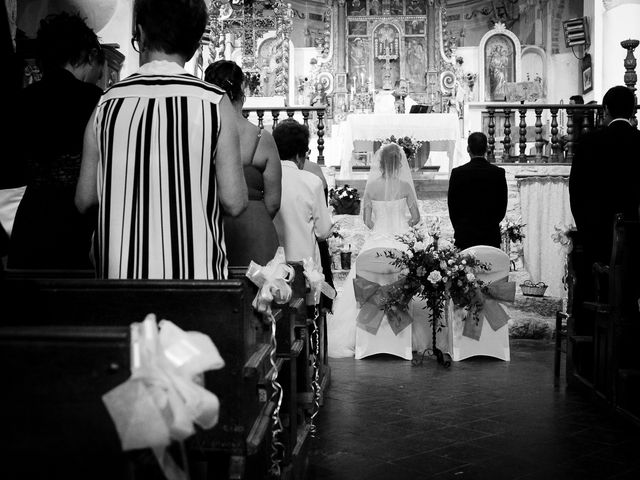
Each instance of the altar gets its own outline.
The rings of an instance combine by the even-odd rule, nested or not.
[[[456,113],[406,114],[354,114],[350,115],[335,131],[340,143],[340,172],[338,178],[343,179],[352,178],[352,167],[351,163],[354,141],[360,140],[369,141],[382,140],[391,136],[409,136],[419,141],[429,141],[431,145],[431,151],[446,151],[448,162],[444,165],[440,165],[440,173],[449,173],[452,168],[466,161],[464,142],[460,137],[460,122]]]

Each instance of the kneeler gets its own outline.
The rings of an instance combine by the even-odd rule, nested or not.
[[[384,353],[398,356],[407,360],[412,360],[412,331],[411,318],[406,314],[399,314],[390,319],[379,307],[385,296],[394,283],[398,281],[400,273],[399,269],[391,264],[391,260],[384,256],[384,252],[391,249],[379,248],[374,248],[360,253],[355,262],[356,274],[354,281],[354,289],[359,308],[358,313],[355,340],[355,359],[361,359],[371,355]]]
[[[488,285],[488,290],[484,295],[485,306],[480,313],[478,322],[470,318],[465,319],[465,310],[453,308],[449,301],[450,308],[452,357],[455,362],[474,356],[490,356],[506,361],[510,361],[510,354],[508,324],[508,316],[500,302],[513,302],[515,294],[515,284],[508,281],[510,262],[509,256],[501,250],[495,247],[480,245],[463,250],[461,254],[474,254],[478,260],[491,264],[489,271],[476,272],[476,277]]]

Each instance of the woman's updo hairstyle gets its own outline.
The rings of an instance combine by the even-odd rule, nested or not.
[[[388,178],[397,176],[401,166],[402,154],[401,148],[395,143],[390,143],[381,147],[380,166],[382,177]]]
[[[219,60],[209,65],[205,71],[205,81],[212,83],[223,89],[228,95],[232,102],[240,100],[243,95],[244,74],[242,70],[235,62],[227,60]]]

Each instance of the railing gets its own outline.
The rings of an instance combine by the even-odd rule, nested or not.
[[[264,129],[264,123],[265,111],[271,112],[272,122],[272,129],[276,127],[280,119],[281,112],[285,113],[287,118],[293,118],[296,113],[301,113],[304,125],[309,127],[309,120],[312,113],[315,112],[317,120],[317,146],[318,152],[317,163],[324,166],[324,143],[325,127],[324,123],[325,111],[325,107],[281,107],[277,108],[243,108],[243,116],[247,119],[252,112],[257,115],[259,129]]]
[[[579,136],[604,126],[602,105],[592,104],[587,105],[557,104],[500,104],[494,103],[486,106],[486,112],[488,116],[488,160],[496,163],[496,120],[504,117],[503,130],[504,139],[499,141],[504,145],[501,157],[497,160],[504,163],[572,163]],[[535,113],[535,155],[527,155],[527,114],[530,110]],[[543,114],[545,110],[549,111],[550,120],[549,129],[550,138],[543,138]],[[566,115],[566,140],[558,135],[560,126],[559,115]],[[512,127],[517,128],[517,143],[512,141]],[[512,116],[515,117],[516,111],[519,116],[519,123],[512,125]],[[543,150],[547,141],[550,147],[549,152],[545,155]],[[518,154],[512,154],[512,148],[518,146]],[[581,124],[577,126],[574,117],[580,120]]]

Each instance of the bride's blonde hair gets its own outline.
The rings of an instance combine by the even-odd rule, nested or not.
[[[401,165],[402,153],[400,146],[395,143],[390,143],[381,147],[380,164],[380,169],[383,177],[386,178],[397,176]]]

